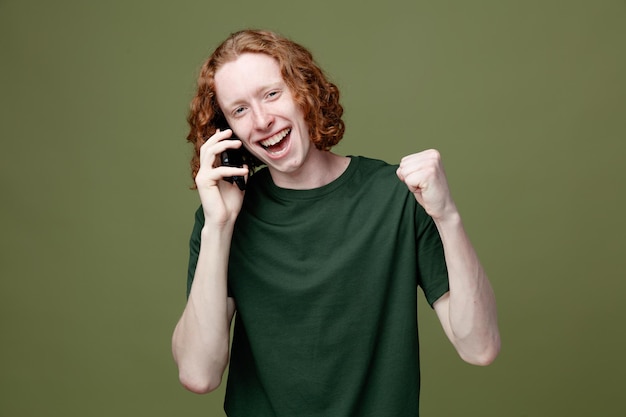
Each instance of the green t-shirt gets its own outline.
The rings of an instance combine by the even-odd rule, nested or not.
[[[420,386],[417,321],[417,286],[421,287],[430,305],[449,289],[442,244],[434,223],[395,174],[396,166],[363,157],[352,157],[347,170],[336,180],[325,186],[310,190],[281,189],[273,183],[267,169],[261,170],[250,178],[241,212],[235,225],[229,261],[229,291],[235,300],[237,309],[225,405],[226,414],[235,417],[377,417],[418,416]],[[193,279],[204,218],[200,207],[192,236],[188,290]]]

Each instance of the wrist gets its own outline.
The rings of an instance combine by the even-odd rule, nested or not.
[[[205,223],[201,231],[201,239],[204,241],[210,240],[214,240],[218,243],[224,240],[228,240],[232,237],[234,226],[234,222],[225,222],[216,224],[210,223]]]
[[[460,214],[455,206],[454,208],[449,210],[444,214],[435,218],[434,216],[433,219],[436,225],[440,230],[444,228],[446,229],[450,228],[454,228],[462,226],[462,222]]]
[[[233,228],[238,216],[238,214],[221,213],[217,214],[204,210],[204,225],[203,230],[206,229],[212,232],[216,231],[232,231]]]

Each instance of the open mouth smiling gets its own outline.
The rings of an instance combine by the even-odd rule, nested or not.
[[[281,150],[282,146],[282,142],[285,137],[291,132],[291,128],[287,128],[266,139],[261,141],[260,140],[260,145],[266,150],[270,152],[277,152]]]

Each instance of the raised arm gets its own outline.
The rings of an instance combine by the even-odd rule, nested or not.
[[[487,276],[465,231],[458,211],[450,194],[440,155],[436,150],[430,150],[403,157],[397,172],[398,177],[404,182],[420,204],[433,219],[442,239],[449,276],[450,291],[435,302],[434,307],[446,334],[463,360],[469,363],[479,365],[488,365],[496,358],[500,349],[500,342],[495,297]]]
[[[199,254],[193,282],[187,303],[180,319],[175,328],[172,339],[172,352],[179,371],[179,379],[188,390],[198,393],[210,392],[219,386],[229,358],[230,326],[235,310],[235,302],[227,295],[227,274],[229,253],[234,224],[242,205],[243,194],[236,185],[222,180],[225,176],[247,176],[247,168],[219,167],[219,155],[225,148],[241,146],[241,142],[222,140],[231,135],[229,131],[215,133],[202,147],[200,153],[200,169],[195,180],[202,203],[205,221],[201,234],[201,240]]]

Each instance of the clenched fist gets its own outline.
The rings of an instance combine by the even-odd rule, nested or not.
[[[396,172],[399,179],[405,183],[410,191],[413,193],[417,201],[434,220],[444,220],[449,216],[457,214],[457,210],[450,193],[440,154],[437,150],[428,150],[403,157]]]

